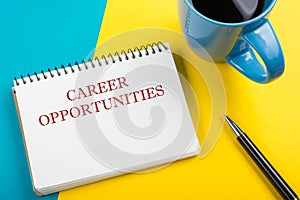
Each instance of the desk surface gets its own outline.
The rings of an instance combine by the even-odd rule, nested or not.
[[[22,139],[15,107],[11,90],[14,77],[18,77],[21,75],[32,74],[35,70],[38,74],[42,70],[53,69],[55,65],[59,68],[61,64],[73,63],[86,57],[89,52],[95,47],[102,18],[106,3],[106,1],[100,0],[87,0],[83,1],[79,0],[65,1],[46,1],[32,0],[28,1],[16,0],[9,1],[1,1],[0,10],[0,23],[1,27],[0,36],[0,125],[0,175],[1,179],[0,184],[0,200],[7,200],[11,199],[26,200],[41,199],[33,193]],[[56,200],[59,194],[54,194],[43,198],[45,200]]]
[[[218,64],[226,92],[226,113],[244,129],[265,155],[297,193],[300,193],[300,183],[297,177],[300,177],[300,161],[299,157],[300,153],[299,143],[300,143],[299,125],[300,111],[299,101],[300,95],[300,87],[297,81],[300,71],[297,65],[298,58],[297,51],[300,41],[297,37],[300,33],[299,25],[300,21],[300,5],[297,0],[291,0],[287,1],[279,0],[270,16],[270,20],[281,42],[286,62],[286,69],[283,76],[270,84],[260,85],[248,80],[227,64]],[[234,140],[229,129],[225,126],[222,131],[219,140],[210,154],[203,159],[195,158],[177,162],[166,168],[151,173],[138,175],[128,175],[65,192],[60,193],[60,199],[72,199],[75,195],[78,199],[86,197],[102,198],[161,199],[182,199],[186,198],[193,199],[276,199],[278,195],[255,167],[239,145]],[[149,0],[141,2],[136,0],[127,2],[121,1],[108,1],[97,45],[113,36],[132,29],[147,27],[158,27],[171,29],[179,31],[176,1],[159,1]]]
[[[1,84],[2,86],[0,102],[3,111],[0,115],[1,119],[1,147],[7,151],[1,151],[1,176],[5,180],[1,182],[0,197],[7,199],[12,196],[20,199],[39,199],[32,194],[28,172],[20,173],[21,169],[26,168],[26,162],[10,89],[12,85],[11,81],[17,73],[22,74],[40,69],[46,58],[47,67],[79,59],[85,56],[95,43],[102,17],[103,9],[103,1],[85,1],[84,6],[80,4],[46,4],[57,13],[67,11],[63,20],[46,18],[54,12],[41,12],[45,4],[37,2],[33,5],[18,2],[17,8],[13,1],[3,17],[12,10],[26,16],[25,20],[33,20],[29,27],[24,21],[13,18],[8,19],[6,25],[11,29],[5,29],[0,45],[10,47],[9,51],[18,53],[1,53],[5,69],[0,69]],[[285,55],[286,69],[282,77],[270,84],[262,85],[254,83],[245,78],[227,64],[218,64],[218,68],[221,73],[226,93],[226,113],[244,129],[265,155],[297,193],[300,194],[299,170],[300,164],[300,139],[299,128],[300,108],[298,104],[300,97],[300,85],[297,81],[300,74],[300,69],[297,64],[300,29],[300,5],[298,0],[279,0],[271,14],[270,19],[280,41]],[[196,157],[177,162],[165,168],[148,173],[126,175],[62,192],[44,198],[61,200],[76,199],[181,199],[185,198],[192,199],[275,199],[279,197],[276,193],[251,162],[247,156],[234,140],[229,129],[225,126],[220,134],[219,140],[209,155],[202,159]],[[108,0],[98,40],[98,45],[113,36],[128,30],[146,27],[160,27],[179,31],[176,1],[167,1],[151,0],[137,1]],[[38,51],[36,47],[42,48],[63,49],[67,54],[63,57],[63,51],[57,52],[56,58],[50,59],[54,55],[41,57],[28,49],[34,48]],[[44,24],[26,14],[25,9],[34,12],[52,23],[49,27],[57,27],[57,31],[49,31]],[[31,30],[38,30],[43,26],[41,37],[33,38]],[[7,24],[12,23],[24,29],[17,35],[18,30]],[[7,41],[17,38],[19,42],[11,46]],[[80,12],[80,8],[89,11],[87,16]],[[51,45],[59,38],[60,46]],[[73,27],[87,27],[84,32]],[[15,60],[11,69],[9,60]],[[66,30],[70,29],[71,39]],[[208,119],[202,126],[207,127]],[[61,33],[66,40],[66,44],[62,38]],[[35,61],[29,62],[29,57]],[[3,138],[9,142],[3,142]],[[19,149],[17,152],[11,149]],[[4,165],[2,161],[7,161]]]

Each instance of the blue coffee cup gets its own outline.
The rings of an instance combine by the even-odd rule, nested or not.
[[[266,83],[271,81],[280,76],[284,71],[284,56],[279,42],[270,22],[267,17],[267,16],[273,8],[277,0],[265,0],[264,8],[260,14],[254,18],[243,22],[233,23],[228,23],[216,21],[205,16],[195,9],[190,0],[178,0],[178,7],[180,23],[182,31],[183,31],[190,46],[197,55],[206,59],[211,59],[216,62],[223,62],[225,61],[247,77],[252,80],[259,83]],[[262,59],[258,59],[255,54],[255,50],[258,56]]]

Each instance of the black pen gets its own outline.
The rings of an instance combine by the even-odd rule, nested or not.
[[[236,136],[239,142],[255,162],[265,175],[272,184],[283,198],[287,200],[299,200],[299,199],[296,194],[280,175],[268,161],[264,156],[248,137],[230,118],[225,115],[225,118],[231,128]]]

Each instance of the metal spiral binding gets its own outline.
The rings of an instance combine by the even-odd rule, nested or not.
[[[122,54],[124,57],[125,55],[125,60],[134,59],[138,57],[143,57],[143,55],[141,51],[144,50],[145,52],[145,56],[149,56],[150,54],[154,54],[160,52],[164,50],[168,50],[168,47],[161,42],[156,42],[158,43],[146,44],[146,46],[142,45],[140,48],[136,47],[132,49],[128,49],[127,52],[123,50],[122,49],[120,53],[116,52],[113,54],[109,53],[108,56],[104,56],[103,54],[100,60],[97,56],[93,60],[89,58],[87,63],[83,59],[81,63],[82,65],[83,63],[84,68],[82,68],[78,62],[76,61],[73,66],[70,62],[67,66],[67,67],[71,69],[71,73],[75,72],[77,66],[78,71],[82,71],[84,69],[89,71],[89,65],[93,68],[97,67],[97,65],[100,67],[105,65],[109,65],[109,63],[123,62]],[[51,71],[49,67],[46,71],[41,70],[41,73],[39,74],[35,71],[32,76],[28,73],[25,77],[22,74],[18,80],[15,76],[14,81],[18,87],[21,83],[25,84],[29,83],[25,80],[27,76],[30,82],[39,81],[43,79],[53,78],[56,76],[61,76],[62,74],[62,70],[65,75],[69,73],[65,66],[61,65],[61,71],[56,67],[52,70]],[[46,72],[49,72],[50,77],[46,75]],[[105,63],[101,63],[101,61],[103,62]],[[153,48],[156,47],[157,49]],[[32,78],[35,77],[35,79]]]

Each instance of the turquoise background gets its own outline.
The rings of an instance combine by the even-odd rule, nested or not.
[[[62,63],[66,65],[70,62],[80,61],[86,57],[95,47],[106,3],[106,0],[86,0],[82,1],[78,0],[29,0],[25,1],[19,0],[7,0],[0,3],[0,96],[0,156],[1,160],[0,169],[1,176],[0,187],[0,200],[13,199],[19,200],[28,199],[43,199],[52,200],[57,199],[58,193],[41,197],[36,196],[33,192],[28,168],[21,134],[11,90],[14,77],[19,77],[28,73],[33,74],[34,71],[53,69],[55,66],[60,67]]]

